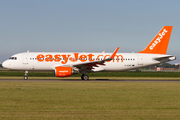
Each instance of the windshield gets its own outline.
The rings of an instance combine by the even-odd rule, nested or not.
[[[17,57],[11,57],[8,59],[13,60],[17,60]]]

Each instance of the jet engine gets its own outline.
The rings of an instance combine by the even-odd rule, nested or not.
[[[58,77],[67,77],[73,75],[71,74],[79,73],[79,69],[78,69],[71,67],[56,67],[55,72],[55,76]]]

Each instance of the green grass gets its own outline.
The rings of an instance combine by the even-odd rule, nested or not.
[[[88,73],[86,74],[90,77],[177,77],[175,78],[180,77],[180,72],[99,72],[95,73]],[[54,77],[54,72],[37,72],[29,71],[28,76],[31,77]],[[20,76],[18,77],[23,76],[24,76],[24,71],[9,71],[5,70],[7,71],[0,71],[0,77],[7,76],[17,76],[15,77]],[[72,77],[79,77],[82,75],[80,74],[74,74],[76,75],[72,75]]]
[[[34,119],[57,119],[88,119],[92,120],[97,119],[144,119],[148,120],[160,119],[165,120],[180,119],[180,86],[180,82],[0,82],[0,119]]]
[[[5,71],[0,71],[0,76],[24,76],[25,72],[23,71],[11,71],[7,70]],[[28,76],[32,76],[32,77],[36,76],[41,77],[39,76],[49,77],[54,76],[54,72],[37,72],[29,71]]]

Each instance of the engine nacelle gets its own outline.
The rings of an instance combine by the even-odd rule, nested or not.
[[[55,76],[58,77],[66,77],[70,76],[75,73],[79,73],[79,70],[71,67],[56,67],[55,72]]]

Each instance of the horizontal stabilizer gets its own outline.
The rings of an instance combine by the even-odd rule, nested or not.
[[[176,56],[168,55],[166,56],[155,57],[154,60],[160,61],[164,60],[168,60],[166,59],[171,60],[175,60],[176,58]]]

